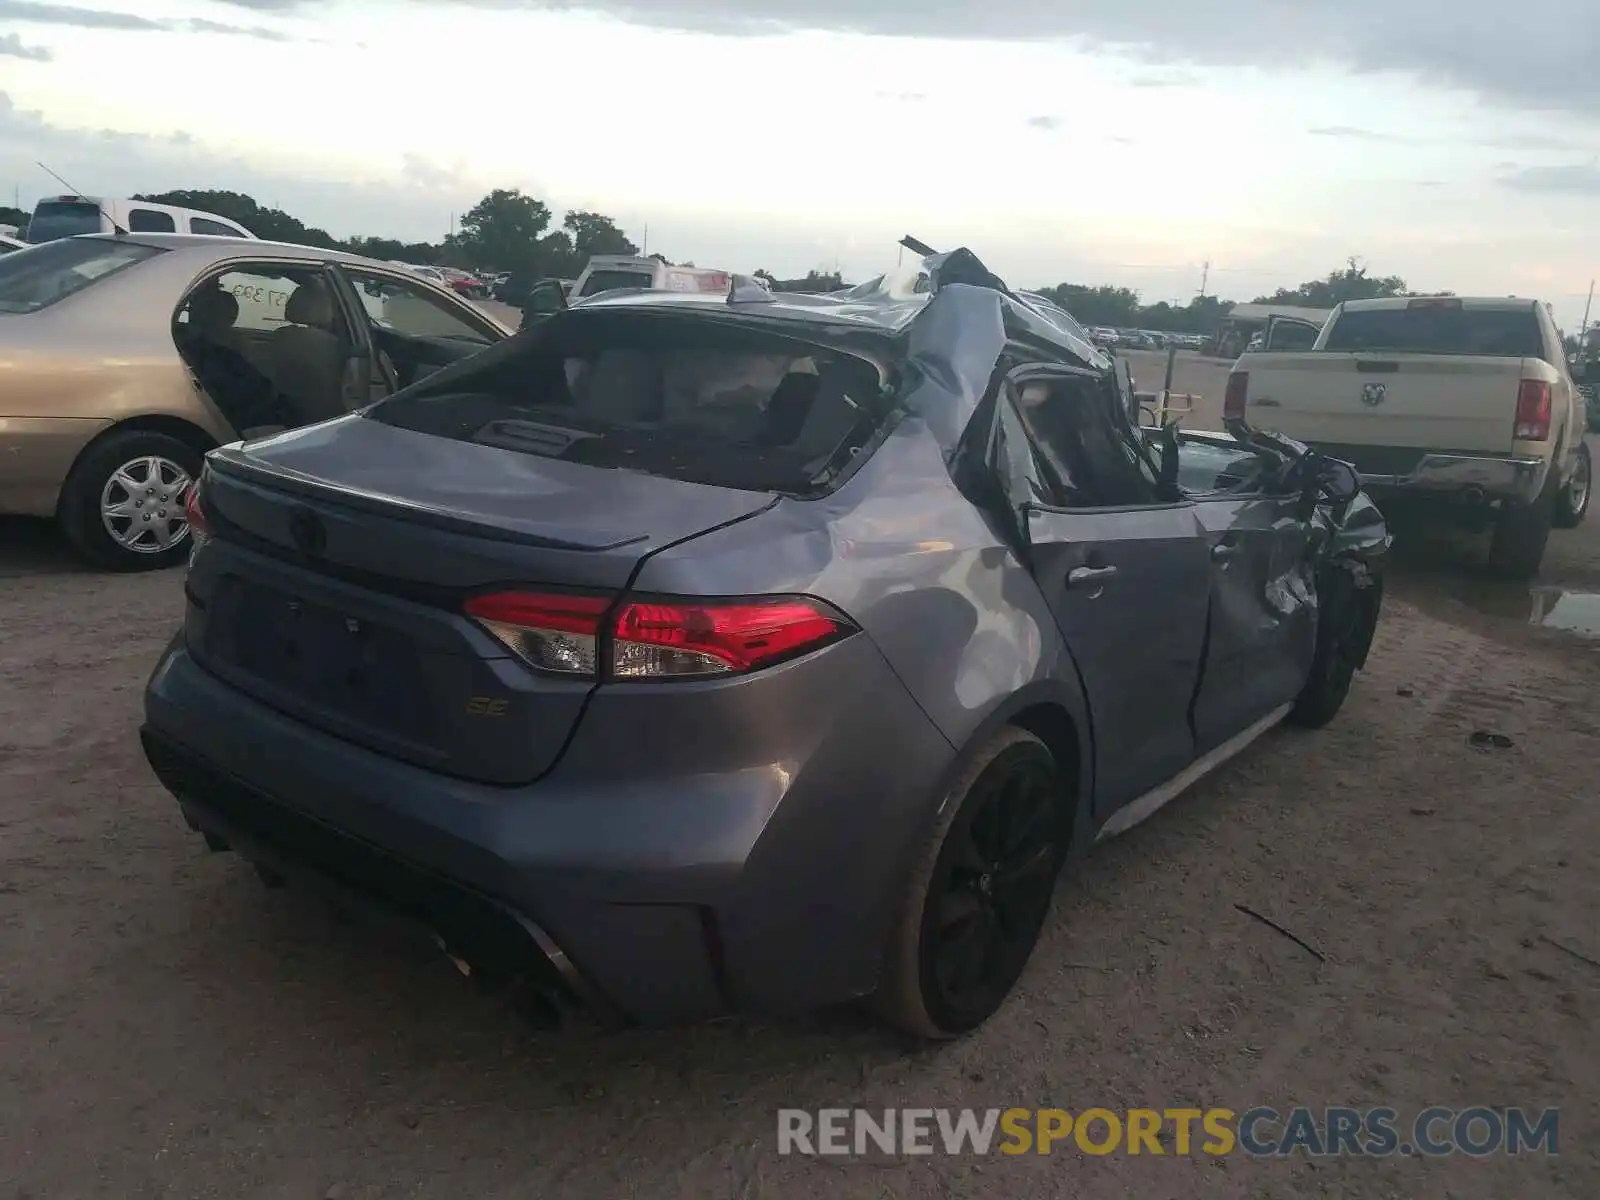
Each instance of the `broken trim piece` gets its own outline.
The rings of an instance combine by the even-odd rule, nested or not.
[[[1289,703],[1285,703],[1221,745],[1196,760],[1172,778],[1117,810],[1096,835],[1096,843],[1120,835],[1147,819],[1199,780],[1240,753],[1267,731],[1283,721],[1294,706]]]

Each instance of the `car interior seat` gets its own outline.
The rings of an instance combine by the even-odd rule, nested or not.
[[[176,336],[180,349],[197,347],[202,342],[221,347],[230,352],[241,353],[242,349],[236,330],[240,309],[237,298],[215,284],[195,290],[182,309],[187,318],[175,326]]]
[[[794,443],[804,428],[821,392],[822,379],[815,371],[803,372],[790,370],[780,381],[768,400],[756,439],[764,445],[785,446]]]
[[[297,423],[308,424],[345,414],[349,410],[343,392],[350,351],[340,329],[335,301],[318,279],[301,284],[288,298],[284,310],[285,323],[270,335],[276,385],[288,401]]]
[[[659,419],[664,405],[664,391],[661,365],[656,356],[648,351],[630,348],[606,349],[572,380],[576,410],[579,415],[626,424],[643,423]]]

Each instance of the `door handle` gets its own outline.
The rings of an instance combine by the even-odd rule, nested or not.
[[[1107,581],[1117,575],[1119,569],[1115,566],[1093,567],[1081,566],[1070,570],[1067,580],[1069,586],[1079,586]]]
[[[1238,551],[1238,546],[1230,544],[1223,543],[1214,546],[1211,550],[1210,555],[1213,561],[1226,561],[1235,557]]]

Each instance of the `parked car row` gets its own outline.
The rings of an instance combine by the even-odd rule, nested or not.
[[[1120,348],[1151,350],[1159,350],[1174,346],[1185,349],[1202,349],[1206,340],[1203,335],[1157,331],[1100,327],[1091,327],[1090,332],[1095,344],[1103,348]]]
[[[452,267],[413,264],[391,259],[392,265],[400,266],[414,273],[443,285],[470,299],[485,299],[490,297],[497,282],[507,277],[501,274],[476,273]]]

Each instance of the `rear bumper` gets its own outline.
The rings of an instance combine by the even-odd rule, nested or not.
[[[148,759],[191,823],[261,862],[306,868],[431,928],[467,962],[481,954],[499,966],[520,957],[583,1000],[652,1026],[734,1013],[799,1011],[860,996],[875,987],[883,946],[906,869],[954,752],[888,672],[863,678],[862,664],[883,661],[863,638],[853,667],[862,699],[842,698],[824,725],[801,731],[807,757],[722,773],[663,775],[648,781],[607,775],[624,722],[608,721],[598,696],[557,769],[534,786],[505,788],[448,778],[316,731],[231,688],[192,661],[179,636],[161,659],[147,687],[143,739]]]
[[[1403,474],[1361,473],[1362,487],[1374,490],[1396,490],[1437,493],[1476,493],[1486,498],[1530,503],[1541,493],[1550,464],[1543,459],[1442,454],[1426,454],[1411,472]]]

